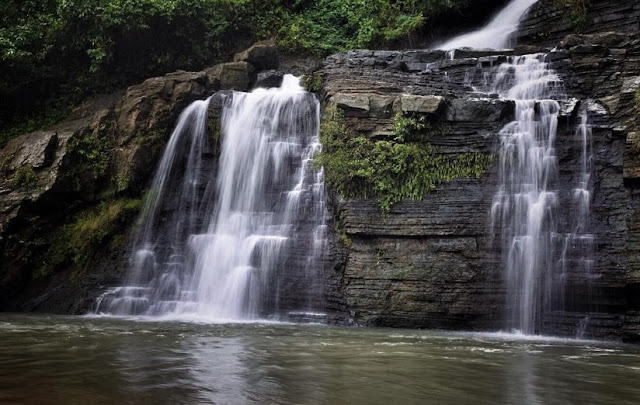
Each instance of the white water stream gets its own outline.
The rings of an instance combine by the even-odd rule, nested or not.
[[[560,195],[566,190],[558,190],[558,160],[556,154],[556,140],[561,104],[565,98],[560,78],[548,65],[545,54],[514,57],[496,69],[489,91],[515,101],[515,120],[504,127],[500,133],[499,168],[499,189],[494,197],[491,213],[491,232],[499,236],[502,246],[502,264],[505,274],[507,293],[507,328],[528,334],[539,333],[544,317],[553,310],[562,310],[565,284],[567,277],[567,253],[571,248],[572,271],[588,271],[590,250],[585,248],[592,244],[593,236],[587,233],[590,201],[589,187],[590,135],[585,111],[582,116],[578,131],[580,138],[577,143],[582,145],[582,154],[577,183],[573,192],[574,203],[560,206]],[[573,225],[565,232],[559,232],[561,218],[571,218]],[[576,249],[582,249],[581,259],[575,261]]]
[[[322,278],[320,271],[325,235],[324,173],[311,165],[312,156],[320,149],[318,136],[319,105],[315,97],[304,91],[295,76],[285,75],[281,88],[257,89],[250,93],[233,93],[230,100],[226,100],[221,121],[221,150],[217,172],[212,154],[211,135],[207,133],[207,116],[209,101],[196,101],[182,113],[156,173],[144,211],[144,225],[136,239],[127,284],[108,291],[98,300],[97,312],[127,315],[153,315],[197,317],[238,320],[277,316],[287,311],[319,311]]]
[[[192,287],[198,298],[196,312],[222,318],[241,319],[256,318],[263,300],[279,296],[278,285],[273,283],[273,272],[284,271],[286,255],[298,242],[297,238],[312,237],[312,247],[323,242],[324,236],[317,228],[324,229],[323,173],[311,168],[311,159],[320,148],[317,132],[319,111],[317,102],[310,106],[305,102],[309,96],[300,86],[296,78],[290,75],[285,77],[282,87],[277,90],[258,89],[251,93],[235,94],[230,108],[226,109],[222,123],[224,135],[217,186],[218,199],[206,233],[191,236],[190,244],[194,257],[195,276]],[[310,235],[298,233],[300,209],[313,209],[314,228],[306,228]],[[313,261],[320,252],[311,250],[309,259]],[[299,272],[314,271],[306,266],[294,270]],[[310,279],[314,274],[306,274]]]
[[[448,50],[467,47],[477,49],[503,49],[513,47],[513,34],[517,31],[519,24],[531,6],[539,0],[513,0],[502,10],[484,27],[480,29],[454,38],[438,46],[437,49]]]
[[[549,66],[543,53],[510,58],[485,76],[484,84],[479,91],[496,94],[515,103],[515,119],[500,131],[499,166],[499,186],[492,203],[490,233],[500,240],[502,256],[501,263],[506,285],[506,326],[508,330],[529,334],[539,333],[550,312],[563,310],[566,284],[569,277],[587,278],[592,264],[591,256],[594,236],[588,233],[589,226],[591,137],[586,108],[581,114],[577,132],[582,149],[578,178],[571,197],[562,206],[561,200],[568,190],[558,190],[558,160],[556,156],[556,139],[561,105],[566,98],[560,78]],[[453,38],[437,48],[449,51],[447,56],[454,58],[456,48],[493,49],[510,48],[514,46],[514,34],[529,9],[538,0],[513,0],[482,29]]]
[[[323,171],[312,168],[311,159],[320,146],[318,141],[319,109],[317,101],[300,87],[297,79],[286,75],[281,88],[234,94],[222,117],[222,150],[215,184],[207,184],[206,152],[210,141],[205,131],[208,101],[195,102],[182,114],[159,167],[145,211],[146,225],[138,236],[128,284],[106,292],[98,304],[98,311],[119,314],[182,315],[222,319],[254,319],[283,313],[281,307],[289,311],[316,311],[321,277],[318,269],[326,237]],[[493,70],[482,90],[515,102],[515,119],[500,131],[499,186],[491,207],[491,231],[500,241],[507,293],[507,328],[527,334],[538,333],[545,315],[561,308],[566,276],[590,268],[593,236],[587,233],[590,198],[590,132],[585,108],[577,133],[583,146],[580,171],[570,207],[559,206],[561,190],[557,190],[558,164],[555,147],[559,114],[565,96],[559,76],[549,67],[544,54],[513,57]],[[511,45],[511,38],[523,16],[535,0],[514,0],[482,30],[458,37],[441,46],[442,50],[460,47],[501,48]],[[571,230],[559,232],[559,217],[572,218]],[[163,202],[174,199],[173,208],[164,210]]]

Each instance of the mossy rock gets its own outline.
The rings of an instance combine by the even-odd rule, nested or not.
[[[352,133],[348,127],[340,110],[332,105],[325,110],[321,125],[321,139],[323,149],[316,158],[316,164],[326,169],[326,181],[331,188],[346,198],[376,198],[384,212],[388,212],[394,204],[404,199],[420,200],[440,183],[458,178],[480,178],[493,163],[493,156],[489,153],[470,153],[440,154],[437,147],[428,142],[429,138],[446,134],[448,127],[431,123],[429,116],[417,114],[399,114],[394,117],[394,136],[384,140],[374,140]]]

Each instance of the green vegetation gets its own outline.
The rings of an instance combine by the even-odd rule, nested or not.
[[[389,211],[393,204],[407,198],[417,200],[429,193],[438,183],[461,177],[480,177],[492,162],[491,154],[479,153],[440,154],[437,147],[425,141],[431,137],[441,135],[447,128],[434,128],[423,115],[409,116],[397,115],[394,120],[395,136],[393,140],[371,140],[362,135],[353,134],[348,128],[340,111],[334,107],[330,107],[324,112],[321,129],[322,152],[317,155],[316,164],[324,166],[326,171],[326,182],[341,195],[347,198],[376,198],[384,211]]]
[[[36,276],[45,276],[66,265],[73,265],[74,270],[73,277],[81,276],[95,260],[93,260],[97,255],[102,254],[108,249],[117,249],[124,241],[123,231],[134,218],[141,208],[141,199],[119,199],[118,200],[104,201],[98,206],[87,210],[75,217],[52,235],[49,248],[43,258],[41,266],[37,269]]]
[[[9,173],[9,165],[12,159],[13,159],[13,155],[7,155],[1,160],[0,161],[0,180],[1,180],[6,177]]]
[[[65,175],[77,182],[88,176],[94,181],[105,175],[108,169],[110,152],[112,147],[112,142],[104,130],[96,133],[88,132],[74,135],[70,140],[67,146],[71,161],[69,170],[65,172]]]
[[[307,91],[316,93],[320,91],[322,87],[323,81],[322,75],[314,74],[304,75],[301,80],[302,87]]]
[[[394,116],[393,131],[394,129],[395,142],[418,142],[425,141],[432,136],[443,135],[449,132],[449,127],[445,126],[434,128],[425,115],[406,115],[399,113]]]
[[[587,20],[587,16],[590,4],[590,0],[557,0],[561,5],[568,6],[570,10],[571,21],[574,27],[578,31],[582,31],[585,27]]]
[[[350,248],[352,245],[352,240],[346,232],[345,227],[345,222],[346,210],[340,210],[338,214],[334,216],[335,220],[334,225],[335,232],[339,235],[339,239],[345,248]]]
[[[37,185],[38,178],[31,164],[25,164],[17,169],[14,174],[11,180],[11,185],[14,189],[18,188],[31,189]]]
[[[0,111],[0,148],[15,135],[39,129],[57,122],[69,112],[71,106],[91,95],[106,92],[147,78],[179,69],[189,70],[200,69],[228,58],[255,40],[275,37],[285,51],[321,55],[349,48],[392,45],[396,41],[406,41],[445,12],[466,7],[471,0],[293,0],[60,0],[0,0],[0,94],[0,98],[7,101]]]
[[[289,14],[286,22],[278,34],[280,44],[288,50],[295,52],[308,52],[318,55],[322,55],[338,50],[382,45],[406,37],[410,42],[410,36],[427,22],[444,11],[464,5],[468,1],[444,0],[432,0],[428,1],[408,0],[391,1],[385,0],[317,0],[292,2],[297,4]]]

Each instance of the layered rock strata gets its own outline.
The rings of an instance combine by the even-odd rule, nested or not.
[[[491,69],[514,54],[531,53],[560,45],[547,59],[562,78],[568,99],[560,119],[556,149],[560,170],[557,188],[569,190],[574,185],[581,145],[575,135],[579,110],[587,108],[593,132],[591,231],[595,236],[594,263],[589,280],[569,274],[566,308],[545,319],[545,332],[573,335],[583,325],[587,336],[640,341],[640,128],[638,107],[634,98],[640,84],[640,44],[636,2],[622,0],[607,8],[602,1],[591,1],[584,29],[595,34],[564,36],[575,29],[567,8],[552,0],[541,0],[532,10],[519,37],[524,46],[506,52],[458,50],[453,54],[440,51],[353,51],[330,56],[317,72],[323,79],[322,102],[340,107],[351,130],[379,140],[393,135],[393,116],[398,113],[420,113],[449,130],[430,139],[442,155],[465,152],[496,153],[499,130],[513,118],[514,102],[477,91],[491,79]],[[119,252],[105,252],[92,271],[74,285],[68,281],[70,269],[62,269],[53,276],[33,281],[24,264],[30,249],[14,241],[34,240],[39,229],[52,230],[74,210],[119,196],[139,194],[145,186],[179,112],[193,99],[203,98],[220,89],[247,90],[257,79],[268,85],[277,85],[282,72],[259,70],[276,68],[273,45],[261,44],[236,56],[235,61],[198,72],[176,72],[144,83],[78,108],[74,119],[50,129],[16,138],[0,154],[0,235],[5,251],[0,273],[0,309],[81,313],[104,287],[120,282],[126,256]],[[374,199],[345,200],[331,191],[331,242],[325,258],[325,297],[331,321],[369,326],[494,330],[503,328],[505,290],[498,245],[488,231],[489,211],[497,185],[497,167],[492,167],[479,179],[457,179],[439,185],[421,201],[401,201],[385,214]],[[83,157],[69,146],[84,138],[106,141],[109,149],[107,170],[68,175]],[[220,104],[212,103],[212,128],[218,126]],[[295,71],[306,69],[297,61],[288,61]],[[613,24],[619,32],[605,33]]]
[[[634,0],[621,0],[609,1],[603,0],[573,1],[551,0],[539,0],[532,8],[522,23],[517,35],[518,44],[525,45],[533,44],[551,47],[555,47],[563,40],[565,36],[576,32],[587,34],[615,31],[630,34],[640,32],[640,3]]]
[[[337,282],[330,283],[329,304],[345,311],[353,322],[363,325],[496,330],[503,327],[505,292],[498,248],[488,230],[490,205],[497,186],[495,166],[479,180],[461,179],[442,184],[420,201],[404,201],[394,206],[389,213],[383,213],[374,200],[345,201],[336,196],[334,203],[335,216],[351,244],[345,248],[339,241],[335,245],[345,262],[333,270]],[[636,220],[638,207],[635,195],[636,151],[635,147],[637,107],[633,99],[637,86],[638,37],[625,34],[568,37],[559,50],[550,54],[548,59],[563,78],[568,98],[560,118],[556,151],[560,169],[557,188],[569,190],[575,185],[582,145],[574,133],[579,123],[578,110],[587,108],[593,132],[592,219],[590,231],[597,237],[593,269],[588,277],[568,274],[565,310],[553,313],[544,320],[544,333],[575,334],[580,322],[588,319],[587,336],[633,339],[637,336],[636,288]],[[325,101],[341,108],[351,129],[375,138],[390,134],[393,114],[401,112],[432,114],[435,121],[447,124],[449,133],[431,140],[444,153],[497,151],[497,131],[513,117],[513,102],[475,91],[491,79],[491,67],[504,62],[509,55],[489,52],[458,51],[453,59],[443,52],[415,51],[402,52],[354,51],[329,57],[322,71]]]

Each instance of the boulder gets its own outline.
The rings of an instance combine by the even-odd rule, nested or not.
[[[515,103],[512,101],[500,99],[482,98],[466,98],[464,99],[458,98],[450,101],[446,116],[446,121],[459,122],[502,122],[513,117]]]
[[[224,89],[242,91],[248,91],[253,81],[253,77],[255,69],[252,65],[246,62],[233,62],[231,63],[225,63],[213,68],[213,71],[206,71],[210,77],[217,75],[220,83],[220,88]]]
[[[349,117],[368,116],[370,108],[370,99],[368,94],[354,94],[338,93],[333,96],[332,101],[336,106],[344,111],[345,116]]]
[[[400,98],[401,109],[403,113],[414,113],[435,114],[443,104],[444,100],[443,96],[422,96],[406,94],[402,94]]]
[[[5,171],[13,171],[25,165],[29,165],[35,169],[39,169],[48,166],[50,163],[56,148],[58,139],[56,131],[37,131],[12,140],[8,143],[4,149],[0,150],[0,161],[4,163],[2,169]]]
[[[282,83],[284,74],[283,72],[272,70],[267,71],[258,73],[256,81],[254,87],[269,88],[280,87]]]
[[[277,69],[279,66],[279,56],[275,42],[275,40],[267,40],[269,41],[258,42],[246,50],[235,55],[233,59],[234,62],[247,62],[254,66],[256,69],[261,70]]]

